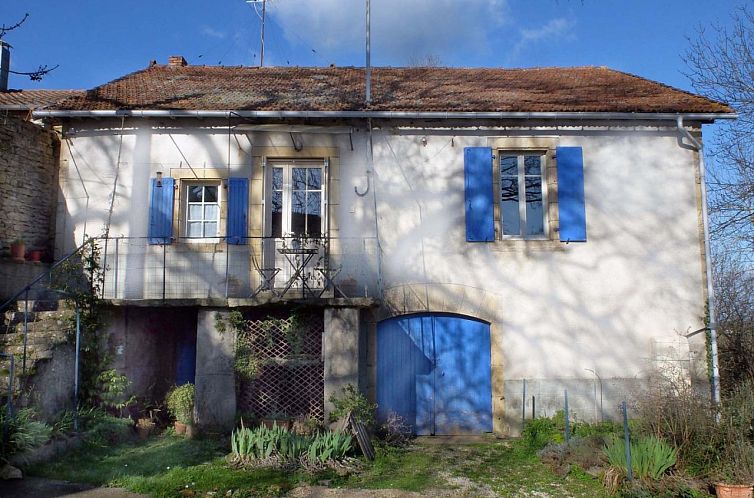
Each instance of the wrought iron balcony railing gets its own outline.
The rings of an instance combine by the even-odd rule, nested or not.
[[[290,237],[248,237],[240,240],[235,238],[229,243],[222,237],[207,239],[181,238],[171,240],[171,244],[150,244],[146,237],[112,237],[99,239],[104,277],[101,296],[106,299],[123,300],[231,298],[303,299],[340,297],[371,297],[376,293],[378,248],[375,238]]]

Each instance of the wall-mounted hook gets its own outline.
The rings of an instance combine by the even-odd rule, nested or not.
[[[354,185],[354,190],[357,196],[362,197],[366,195],[369,191],[370,187],[370,179],[371,171],[367,171],[367,185],[366,189],[362,192],[359,192],[358,187]]]

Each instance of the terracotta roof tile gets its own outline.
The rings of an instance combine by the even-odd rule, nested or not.
[[[373,68],[373,103],[369,106],[364,105],[364,69],[351,67],[268,67],[176,66],[154,65],[62,101],[51,108],[62,110],[210,110],[341,111],[372,110],[381,111],[558,112],[649,112],[692,113],[733,113],[728,105],[636,76],[602,67],[511,69],[429,68]]]
[[[42,108],[57,103],[68,98],[85,95],[83,90],[9,90],[5,91],[0,91],[0,109],[8,109],[17,110]]]

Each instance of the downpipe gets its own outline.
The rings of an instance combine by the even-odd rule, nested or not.
[[[706,170],[704,156],[703,145],[686,130],[683,124],[683,116],[679,115],[677,119],[677,127],[679,134],[677,139],[679,147],[697,152],[699,156],[700,179],[702,200],[702,215],[705,256],[708,318],[709,322],[707,328],[710,333],[709,343],[712,365],[711,394],[712,400],[715,406],[719,406],[721,401],[717,338],[717,323],[714,288],[712,276],[712,264],[710,246],[709,223],[707,203]],[[683,138],[687,139],[691,144],[684,143]]]

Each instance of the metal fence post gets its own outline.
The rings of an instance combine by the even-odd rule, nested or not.
[[[568,393],[566,389],[564,392],[564,405],[565,427],[565,431],[564,435],[566,444],[570,439],[570,427],[569,414]]]
[[[627,410],[627,404],[625,400],[622,403],[623,421],[626,459],[627,477],[629,481],[633,481],[632,457],[631,452],[630,439],[630,435],[628,423]]]
[[[164,243],[162,244],[163,250],[163,256],[162,279],[162,300],[164,301],[166,297],[166,245],[168,245]]]
[[[6,353],[0,353],[0,357],[7,357],[10,361],[10,365],[8,383],[8,393],[6,405],[6,416],[3,420],[2,425],[2,433],[1,435],[3,444],[7,444],[9,437],[9,425],[13,416],[13,382],[15,373],[14,368],[14,362],[15,358],[12,353],[4,354]]]
[[[25,292],[24,303],[24,329],[23,346],[22,369],[22,375],[25,376],[26,374],[26,366],[28,335],[28,312],[29,314],[28,305],[28,287]]]
[[[536,413],[535,409],[536,403],[535,396],[532,396],[532,407],[531,416],[532,420],[536,418]]]
[[[78,432],[79,430],[79,380],[80,358],[80,307],[78,302],[76,302],[75,314],[76,324],[75,353],[74,376],[74,430]]]
[[[113,282],[114,280],[113,291],[113,298],[117,300],[118,294],[118,283],[119,261],[119,245],[120,237],[116,237],[115,242],[115,264]],[[105,268],[105,272],[107,271]]]
[[[526,410],[525,411],[526,399],[526,379],[523,379],[522,401],[522,428],[525,423],[526,419],[526,414],[525,416]]]

